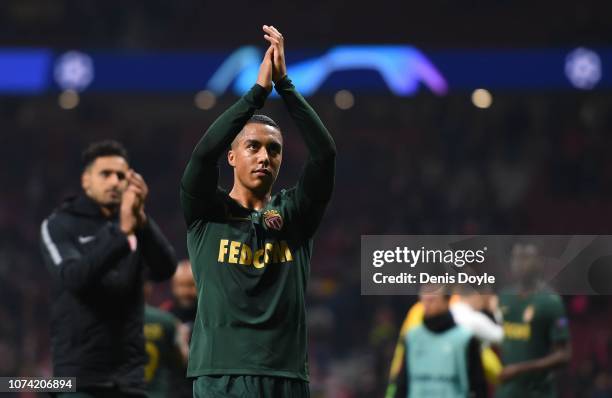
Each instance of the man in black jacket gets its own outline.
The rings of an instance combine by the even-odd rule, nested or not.
[[[46,265],[52,276],[53,290],[51,322],[51,330],[54,377],[76,377],[79,397],[130,397],[145,396],[143,368],[146,361],[143,333],[143,316],[144,308],[142,290],[145,275],[153,280],[160,281],[172,277],[176,267],[174,251],[155,223],[143,210],[149,189],[143,178],[129,167],[127,153],[121,144],[114,141],[102,141],[89,146],[83,154],[84,168],[81,181],[83,193],[65,202],[41,223],[41,246]]]

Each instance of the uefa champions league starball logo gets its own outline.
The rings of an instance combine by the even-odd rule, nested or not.
[[[69,51],[60,56],[55,63],[54,76],[56,82],[61,89],[66,90],[83,91],[90,85],[94,78],[94,71],[93,60],[89,55],[76,51]]]
[[[598,54],[591,50],[584,48],[577,48],[566,56],[565,72],[568,79],[573,86],[580,89],[588,90],[593,88],[600,82],[602,75],[602,69],[601,60]]]

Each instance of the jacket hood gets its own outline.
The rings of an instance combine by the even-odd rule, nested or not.
[[[80,194],[68,197],[64,201],[61,206],[62,209],[70,213],[77,215],[81,215],[91,217],[98,217],[106,219],[114,219],[118,218],[118,212],[114,215],[110,217],[104,216],[98,203],[84,193],[80,193]]]

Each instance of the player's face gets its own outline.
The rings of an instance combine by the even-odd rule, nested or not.
[[[83,172],[81,181],[82,187],[86,194],[101,206],[108,207],[117,207],[121,202],[122,196],[128,185],[127,176],[129,167],[125,159],[119,156],[106,156],[99,157]]]
[[[182,307],[192,307],[195,303],[197,296],[196,286],[190,266],[179,265],[175,274],[172,280],[172,290],[178,304]]]
[[[537,276],[539,269],[539,263],[538,250],[534,245],[526,244],[515,244],[512,250],[511,267],[514,274],[520,279],[527,279],[534,278]]]
[[[282,160],[282,138],[280,132],[274,127],[258,123],[248,123],[245,127],[228,153],[228,162],[234,169],[235,180],[244,187],[255,192],[268,193],[277,177]]]
[[[448,311],[449,309],[449,302],[448,297],[443,294],[431,293],[421,293],[420,298],[423,305],[424,312],[424,316],[428,318],[430,317],[439,315]]]

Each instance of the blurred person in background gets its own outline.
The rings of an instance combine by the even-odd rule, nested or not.
[[[144,299],[142,292],[145,275],[159,282],[171,277],[176,267],[174,250],[155,223],[145,211],[148,189],[145,179],[129,167],[127,150],[117,141],[100,141],[92,144],[83,152],[82,193],[65,201],[41,224],[41,250],[53,284],[51,319],[52,358],[55,377],[77,377],[77,393],[59,394],[59,397],[134,397],[145,396],[144,367],[146,360],[143,330]]]
[[[188,348],[197,311],[197,292],[190,261],[188,260],[183,260],[179,262],[176,271],[172,278],[171,286],[172,292],[172,298],[164,302],[160,305],[160,309],[168,312],[177,318],[181,323],[181,328],[186,334],[182,337]],[[189,398],[193,396],[193,381],[185,377],[186,369],[186,363],[182,366],[171,369],[170,376],[173,394],[173,398]]]
[[[500,376],[501,383],[496,392],[496,398],[551,398],[557,396],[553,371],[569,362],[571,357],[571,352],[568,320],[561,297],[550,290],[542,281],[542,265],[538,249],[535,245],[518,243],[513,246],[511,257],[511,270],[518,280],[518,285],[516,289],[500,295],[500,307],[504,320],[504,338],[501,348],[501,352],[504,368]]]
[[[486,290],[468,285],[457,285],[454,290],[456,294],[457,300],[451,304],[451,312],[456,323],[462,326],[473,333],[476,338],[481,342],[481,360],[483,364],[486,380],[492,388],[499,383],[499,379],[502,369],[502,365],[498,355],[491,347],[491,345],[499,345],[503,339],[503,327],[501,326],[502,316],[497,305],[498,301],[497,297]]]
[[[191,341],[188,376],[194,377],[194,396],[293,397],[309,397],[305,298],[314,236],[333,192],[336,148],[333,139],[315,112],[298,92],[287,75],[284,52],[284,38],[274,27],[263,25],[264,38],[270,43],[260,67],[256,83],[248,92],[213,123],[197,145],[186,168],[181,183],[181,202],[188,229],[187,244],[198,291],[198,311]],[[263,107],[273,83],[300,131],[310,154],[296,187],[271,196],[271,190],[279,171],[282,159],[283,139],[278,125],[268,117],[254,114],[255,110]],[[218,159],[228,149],[227,158],[234,171],[234,184],[229,194],[218,187]]]
[[[172,298],[162,303],[160,308],[171,313],[189,328],[189,336],[190,336],[197,310],[197,292],[190,261],[186,259],[179,262],[175,273],[172,278],[171,284]]]
[[[455,398],[487,398],[487,388],[481,358],[480,341],[467,329],[458,325],[454,320],[450,308],[451,297],[449,287],[442,285],[424,285],[419,296],[423,309],[423,323],[412,328],[405,336],[403,340],[402,358],[397,373],[388,388],[386,397],[409,398],[442,397]]]
[[[496,385],[502,368],[501,362],[497,354],[490,348],[490,344],[499,344],[503,338],[503,329],[498,322],[501,322],[501,314],[497,306],[497,297],[492,294],[482,294],[470,286],[453,288],[454,293],[450,298],[450,310],[455,322],[473,333],[476,338],[482,343],[481,352],[481,359],[486,379],[491,386]],[[417,301],[410,309],[401,327],[389,373],[388,396],[392,397],[395,381],[398,377],[405,353],[404,348],[404,341],[408,332],[423,323],[424,317],[424,307],[422,301]]]
[[[501,325],[502,317],[497,305],[497,300],[496,296],[469,285],[458,285],[454,290],[458,299],[451,306],[451,312],[456,322],[474,333],[474,336],[487,345],[494,344],[500,344],[503,339],[503,328]]]
[[[169,313],[153,306],[148,303],[153,287],[151,282],[146,282],[144,287],[145,303],[144,325],[145,347],[148,359],[145,369],[145,380],[147,384],[147,393],[149,398],[160,398],[177,397],[176,391],[171,384],[171,374],[178,369],[184,369],[188,358],[188,328],[179,321],[176,317]]]

